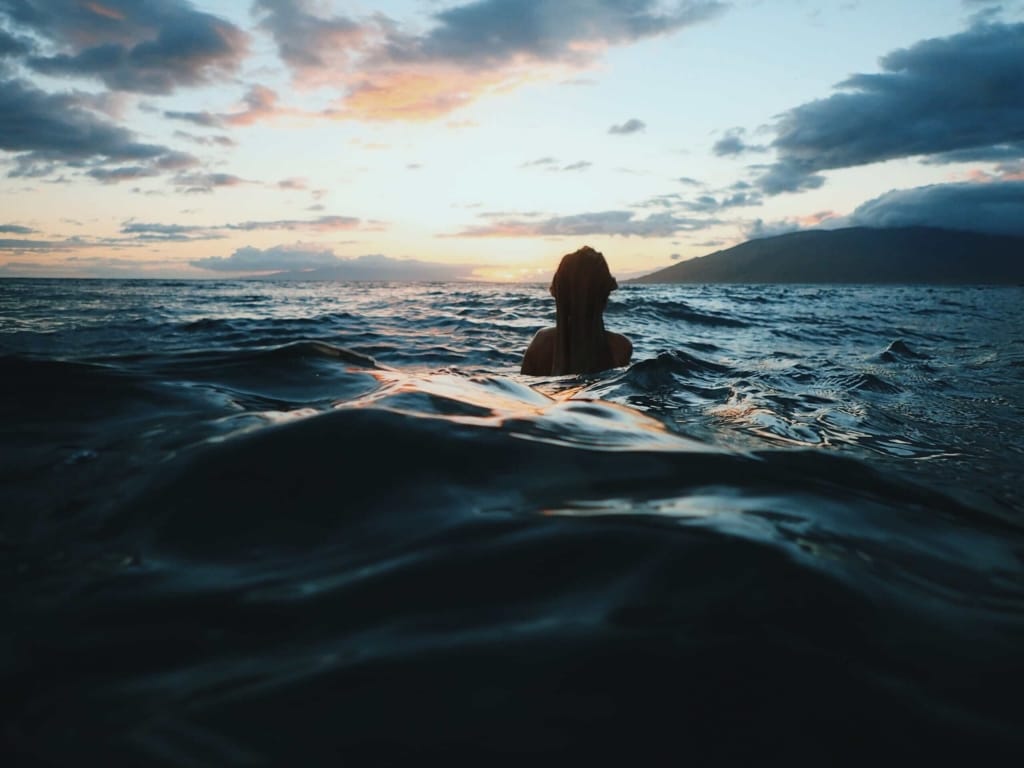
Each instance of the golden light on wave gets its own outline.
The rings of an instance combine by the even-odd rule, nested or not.
[[[525,268],[496,266],[494,267],[479,267],[473,271],[474,278],[485,281],[514,283],[521,282],[543,282],[550,279],[550,268]]]

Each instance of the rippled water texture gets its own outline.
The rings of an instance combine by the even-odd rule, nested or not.
[[[731,763],[785,759],[817,764],[951,757],[982,764],[1022,753],[1024,656],[1024,289],[815,286],[622,286],[607,309],[606,324],[634,340],[633,365],[596,376],[531,379],[517,374],[522,350],[554,311],[544,286],[0,280],[0,388],[2,399],[0,571],[3,577],[1,737],[20,763],[79,766],[84,754],[112,765],[404,764],[433,757],[518,764],[527,759]]]

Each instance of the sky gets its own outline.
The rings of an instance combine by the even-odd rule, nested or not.
[[[757,237],[814,227],[929,225],[1024,236],[1024,0],[396,0],[376,3],[318,0],[0,0],[0,276],[231,278],[285,271],[352,279],[545,280],[563,254],[587,244],[602,251],[619,277],[639,275]]]

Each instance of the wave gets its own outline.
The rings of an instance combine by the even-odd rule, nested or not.
[[[680,753],[698,762],[837,761],[950,759],[997,764],[1024,751],[1019,724],[1020,648],[1024,642],[1024,524],[1020,515],[1019,296],[1012,293],[866,289],[633,288],[617,292],[613,326],[635,340],[634,365],[590,376],[519,377],[518,357],[551,302],[541,288],[377,286],[346,290],[233,282],[181,286],[87,283],[52,287],[84,302],[81,312],[47,300],[11,324],[0,311],[0,384],[6,433],[0,448],[0,572],[7,576],[0,627],[3,739],[16,764],[77,765],[83,753],[111,764],[189,765],[403,763],[427,759],[504,763],[533,758],[657,763]],[[926,307],[951,294],[965,310],[955,330],[893,307]],[[141,308],[160,307],[145,335],[120,324]],[[98,295],[118,304],[107,320],[90,313]],[[688,324],[689,312],[748,324]],[[29,328],[54,330],[44,341],[20,335]],[[771,305],[735,300],[764,292]]]
[[[921,360],[928,359],[928,355],[920,353],[914,350],[902,340],[898,339],[891,342],[887,348],[879,355],[879,359],[885,362],[897,362],[909,360]]]
[[[691,324],[714,327],[738,328],[749,327],[750,323],[740,319],[721,314],[697,310],[680,301],[661,301],[654,299],[648,299],[639,304],[610,304],[607,311],[610,315],[639,313],[660,321],[683,321]]]
[[[1010,580],[1022,532],[938,493],[889,477],[857,461],[818,451],[734,452],[680,436],[637,411],[601,401],[549,398],[509,378],[371,370],[377,388],[327,411],[212,441],[153,469],[151,483],[92,529],[92,561],[60,602],[78,606],[47,622],[22,622],[6,682],[18,748],[54,764],[81,748],[134,760],[241,762],[247,754],[278,763],[300,743],[312,764],[321,756],[502,755],[509,747],[548,754],[562,743],[577,755],[660,754],[678,737],[678,710],[663,707],[673,696],[705,724],[707,701],[767,686],[772,696],[744,700],[744,718],[714,718],[716,732],[688,731],[691,751],[719,755],[723,733],[756,753],[778,744],[778,729],[804,723],[796,754],[828,747],[856,721],[898,751],[973,749],[987,756],[1022,745],[1015,717],[975,696],[1016,696],[1018,679],[1009,674],[1019,646],[1004,640],[1008,625],[1020,633],[1024,585]],[[69,719],[81,727],[59,742],[36,737]],[[958,654],[964,622],[989,632],[972,637],[972,655]],[[57,646],[64,655],[58,672],[45,668],[47,656],[27,649]],[[104,660],[104,692],[92,691],[87,678],[100,655]],[[54,607],[18,590],[20,605]],[[62,637],[93,637],[70,652]],[[331,728],[308,720],[331,712]]]

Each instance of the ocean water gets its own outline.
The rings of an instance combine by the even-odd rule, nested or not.
[[[544,286],[326,283],[0,280],[0,575],[0,736],[6,765],[406,765],[436,759],[475,764],[626,761],[630,764],[853,764],[943,758],[990,766],[1024,752],[1024,289],[825,286],[625,286],[613,295],[605,323],[635,341],[633,365],[597,375],[532,379],[517,374],[522,350],[554,311]]]

